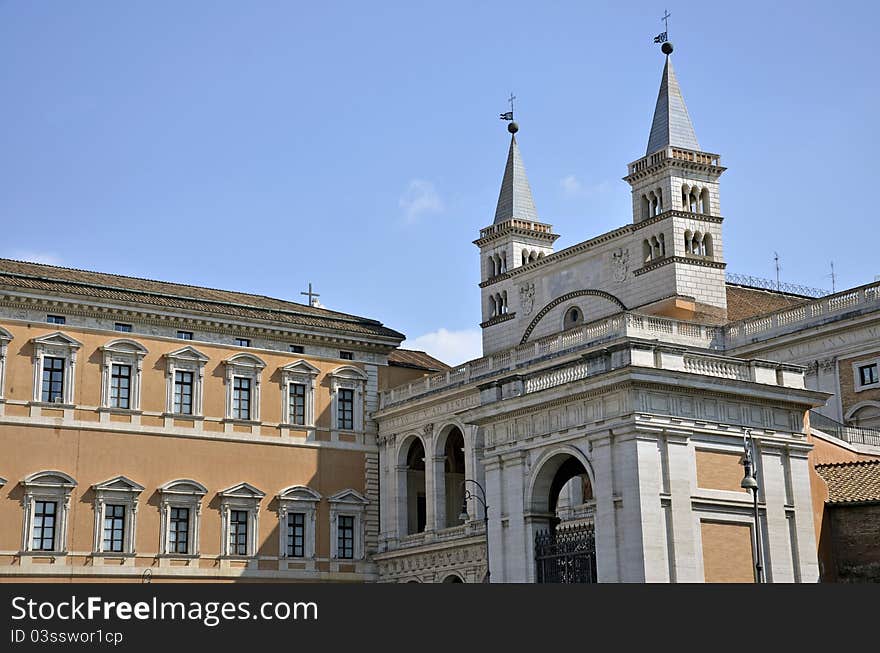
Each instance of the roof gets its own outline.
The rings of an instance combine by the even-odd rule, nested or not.
[[[397,349],[388,354],[388,365],[418,369],[434,372],[446,371],[452,368],[449,366],[433,357],[423,351],[401,349]]]
[[[679,85],[675,75],[670,56],[667,55],[653,118],[646,154],[649,155],[668,146],[679,147],[692,150],[701,150]]]
[[[828,487],[829,494],[828,503],[880,502],[880,459],[822,464],[816,465],[816,470],[825,481]]]
[[[497,224],[513,219],[533,221],[538,221],[538,216],[522,159],[515,136],[512,134],[508,157],[505,169],[493,224]]]
[[[813,300],[812,298],[775,291],[728,284],[726,286],[728,322],[733,322],[754,317],[763,314],[803,304]]]
[[[159,281],[0,258],[0,288],[80,298],[84,301],[100,301],[130,303],[162,310],[174,310],[236,319],[268,321],[288,326],[335,330],[363,336],[373,336],[402,340],[405,336],[384,326],[379,321],[294,302],[253,294]]]

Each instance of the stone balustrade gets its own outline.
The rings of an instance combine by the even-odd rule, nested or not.
[[[381,408],[386,408],[406,400],[462,385],[526,367],[532,363],[589,348],[601,343],[626,338],[656,341],[673,348],[648,355],[635,353],[628,364],[670,369],[709,376],[803,388],[802,368],[771,362],[748,360],[719,356],[709,353],[685,352],[685,348],[722,352],[726,345],[724,328],[628,312],[624,312],[478,359],[454,368],[384,392],[381,396]],[[583,378],[602,371],[595,362],[583,362],[529,378],[524,387],[525,392],[533,392]],[[750,324],[775,323],[776,316],[754,320]]]
[[[733,323],[726,327],[725,339],[727,348],[732,349],[771,338],[791,330],[801,330],[826,321],[830,318],[848,312],[858,310],[876,310],[880,305],[880,281],[807,302],[792,308]]]
[[[487,376],[515,369],[545,358],[591,346],[603,341],[626,337],[660,340],[669,343],[706,349],[723,349],[723,328],[680,321],[671,319],[628,312],[614,315],[556,334],[524,343],[513,348],[465,363],[446,372],[439,373],[381,393],[381,408],[385,408],[406,400],[443,389],[471,382]]]

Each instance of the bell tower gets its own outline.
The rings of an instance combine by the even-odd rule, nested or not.
[[[501,116],[508,121],[507,129],[511,135],[509,150],[493,224],[480,230],[480,237],[473,242],[480,248],[481,269],[480,284],[481,289],[483,348],[484,355],[496,350],[506,339],[505,329],[501,323],[513,318],[515,314],[513,290],[506,273],[511,270],[530,264],[553,252],[553,244],[559,236],[551,232],[553,226],[539,221],[537,212],[516,137],[519,128],[511,112]]]
[[[706,152],[700,146],[672,64],[673,43],[664,42],[661,49],[666,56],[645,156],[629,164],[625,179],[632,187],[633,222],[644,237],[639,255],[640,268],[636,272],[643,282],[668,287],[670,298],[648,309],[656,313],[687,319],[706,317],[720,321],[726,320],[726,297],[719,194],[719,179],[725,168],[720,165],[720,155]]]

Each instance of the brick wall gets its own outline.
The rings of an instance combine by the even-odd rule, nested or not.
[[[835,575],[838,582],[880,582],[880,503],[863,505],[834,505],[828,507],[831,525],[831,541]]]

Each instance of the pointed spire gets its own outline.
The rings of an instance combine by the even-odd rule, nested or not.
[[[649,155],[670,145],[676,147],[699,151],[700,147],[677,79],[669,55],[672,50],[670,43],[668,48],[663,50],[667,54],[647,148],[646,155]]]
[[[507,126],[512,135],[507,162],[503,178],[494,220],[494,225],[514,218],[523,220],[538,221],[538,217],[525,169],[515,136],[517,129],[516,123],[512,122]]]

